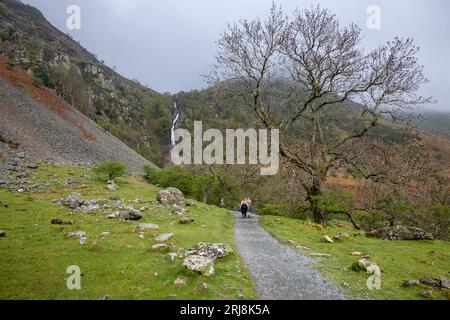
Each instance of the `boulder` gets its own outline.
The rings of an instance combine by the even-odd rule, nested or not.
[[[166,244],[156,244],[152,246],[152,250],[155,251],[163,252],[168,250],[169,248],[170,247]]]
[[[174,233],[164,233],[154,238],[155,241],[158,242],[164,242],[169,241],[172,237],[173,239]]]
[[[186,284],[186,280],[182,278],[178,278],[174,281],[174,285],[179,286],[185,286]]]
[[[78,231],[74,232],[69,232],[68,235],[68,239],[79,238],[86,237],[86,233],[83,231]]]
[[[66,197],[62,197],[53,201],[55,203],[60,204],[64,206],[74,210],[78,208],[83,204],[84,200],[81,195],[82,194],[76,193],[72,193],[72,194]]]
[[[52,224],[56,225],[54,224],[62,225],[63,223],[63,221],[59,219],[52,219],[51,221],[51,225]]]
[[[169,253],[168,256],[169,260],[172,262],[174,262],[178,256],[177,253],[171,252],[173,253]]]
[[[29,163],[27,166],[28,168],[33,170],[38,169],[38,165],[35,163]]]
[[[444,276],[443,276],[439,278],[440,282],[440,287],[446,289],[450,289],[450,279],[448,277]]]
[[[375,262],[370,261],[366,258],[362,258],[352,265],[352,269],[355,271],[361,271],[361,270],[365,271],[370,274],[374,274],[381,275],[381,271],[379,267]]]
[[[419,279],[420,283],[421,283],[428,286],[434,286],[439,287],[441,286],[441,282],[439,278],[426,277],[422,277],[424,278]]]
[[[426,298],[431,298],[433,295],[433,291],[431,290],[424,290],[419,293],[421,297]]]
[[[342,232],[344,233],[339,233],[334,236],[335,241],[336,240],[339,240],[346,239],[351,237],[352,236],[348,233]]]
[[[196,255],[198,256],[207,257],[215,260],[216,259],[225,257],[233,253],[232,249],[229,245],[220,243],[204,243],[202,242],[195,245],[184,254],[187,256]]]
[[[172,208],[172,213],[176,214],[180,216],[184,215],[186,213],[186,209],[176,204],[174,204]]]
[[[137,226],[138,229],[147,230],[158,230],[160,227],[158,225],[154,224],[142,223]]]
[[[207,283],[203,283],[201,284],[196,288],[200,291],[206,291],[208,289],[208,285]]]
[[[120,188],[119,187],[114,181],[110,180],[107,183],[107,189],[111,191],[116,191]]]
[[[414,280],[406,280],[403,282],[403,286],[406,287],[415,286],[420,285],[420,281],[416,279],[412,279]]]
[[[433,236],[430,234],[419,228],[414,227],[402,226],[393,226],[395,227],[390,227],[367,233],[368,236],[372,236],[380,238],[386,240],[433,240]]]
[[[183,266],[185,268],[192,271],[197,272],[205,276],[212,276],[214,273],[214,259],[209,257],[197,255],[190,255],[184,259]]]
[[[361,256],[362,254],[362,252],[360,252],[354,251],[356,252],[351,252],[351,255],[354,256]]]
[[[80,243],[81,244],[83,245],[87,243],[88,239],[86,236],[86,233],[83,231],[78,231],[74,232],[69,232],[68,235],[68,239],[71,239],[78,238]]]
[[[323,230],[324,227],[322,226],[324,225],[312,223],[311,226],[313,228],[317,230]]]
[[[322,241],[328,243],[334,243],[333,239],[327,235],[325,235],[324,237],[323,235]]]
[[[124,206],[118,211],[116,211],[111,213],[106,216],[109,218],[119,218],[123,220],[129,220],[136,221],[142,219],[142,215],[139,210],[137,210],[130,206]]]
[[[182,216],[179,221],[179,224],[185,225],[194,222],[194,219],[191,218],[186,216]]]
[[[184,206],[185,204],[183,193],[178,189],[176,188],[168,188],[166,189],[161,191],[157,194],[156,199],[158,202],[164,205],[173,205],[175,204],[179,206]]]

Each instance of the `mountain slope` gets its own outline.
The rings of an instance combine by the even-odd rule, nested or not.
[[[0,53],[7,57],[10,63],[22,67],[35,77],[38,82],[55,91],[58,95],[105,129],[109,131],[152,162],[161,165],[170,145],[170,129],[172,117],[170,98],[145,87],[136,82],[126,79],[118,74],[68,36],[50,24],[38,9],[13,0],[0,0]]]
[[[125,163],[132,173],[141,173],[144,165],[148,165],[151,163],[118,139],[100,127],[66,102],[58,97],[50,90],[44,87],[33,84],[33,79],[23,70],[17,67],[9,69],[3,58],[0,58],[0,114],[2,115],[0,123],[0,136],[3,141],[12,141],[34,159],[46,161],[50,160],[62,164],[74,164],[89,165],[109,160],[121,161]]]

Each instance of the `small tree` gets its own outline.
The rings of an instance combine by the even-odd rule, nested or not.
[[[93,171],[96,174],[100,176],[107,176],[110,180],[114,180],[114,179],[122,176],[126,174],[127,169],[126,165],[120,162],[108,161],[94,166]]]

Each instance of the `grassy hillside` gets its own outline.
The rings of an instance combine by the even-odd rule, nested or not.
[[[190,225],[180,225],[175,214],[155,201],[155,195],[159,189],[139,178],[129,177],[116,180],[121,189],[115,192],[107,190],[104,182],[93,178],[90,171],[77,167],[58,167],[41,164],[39,169],[29,173],[33,183],[48,185],[36,191],[22,193],[0,190],[0,200],[9,206],[0,208],[0,229],[6,231],[6,237],[0,238],[0,299],[98,299],[106,295],[113,299],[255,299],[251,281],[244,265],[237,254],[215,261],[216,274],[209,278],[183,270],[181,257],[171,262],[167,254],[152,251],[151,247],[155,244],[154,237],[167,231],[176,235],[168,242],[173,246],[172,251],[180,253],[201,241],[227,243],[235,249],[233,234],[233,217],[225,210],[195,202],[188,210],[187,214],[196,220]],[[74,213],[70,210],[52,202],[55,199],[78,191],[86,198],[97,198],[108,199],[114,195],[120,196],[124,202],[137,208],[147,206],[140,222],[124,222],[108,219],[104,212],[88,213]],[[79,265],[82,273],[82,289],[70,291],[66,288],[67,268],[71,265]],[[83,230],[90,240],[84,246],[77,240],[67,238],[67,232]],[[143,240],[135,227],[140,223],[151,223],[160,225],[160,230],[145,231]],[[56,218],[65,221],[73,221],[73,225],[52,225],[51,220]],[[186,286],[179,287],[173,284],[178,277],[187,281]],[[71,186],[67,185],[67,180],[79,180],[81,184]],[[207,290],[198,287],[203,283],[207,284]],[[110,236],[101,236],[106,231],[110,232]],[[133,199],[141,199],[138,205]]]
[[[449,290],[421,285],[409,287],[403,287],[403,281],[431,277],[448,276],[450,261],[450,243],[442,241],[388,241],[357,235],[350,238],[332,243],[327,243],[320,241],[325,234],[331,237],[339,233],[346,232],[352,234],[358,231],[348,226],[331,226],[319,231],[308,222],[291,218],[275,216],[263,216],[260,223],[275,237],[284,242],[298,248],[301,254],[313,257],[320,253],[328,256],[317,258],[316,264],[324,274],[333,279],[336,284],[340,286],[351,296],[358,299],[425,299],[419,294],[424,291],[431,290],[432,294],[428,299],[450,299]],[[357,272],[352,270],[352,264],[358,261],[359,257],[350,255],[354,252],[360,252],[364,255],[369,255],[371,261],[376,262],[381,269],[381,290],[368,290],[366,283],[368,275],[362,271]]]

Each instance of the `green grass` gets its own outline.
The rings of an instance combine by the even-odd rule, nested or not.
[[[386,241],[367,237],[360,235],[330,244],[321,242],[322,236],[327,235],[332,237],[340,232],[356,233],[356,230],[349,227],[328,227],[323,230],[316,230],[307,222],[293,218],[274,216],[262,216],[261,223],[265,229],[278,239],[294,246],[303,245],[312,249],[310,250],[302,250],[301,254],[322,253],[331,254],[331,257],[318,259],[316,264],[323,274],[327,276],[344,289],[350,297],[358,299],[423,299],[419,293],[424,290],[433,289],[432,299],[449,299],[449,294],[448,290],[423,286],[411,287],[406,288],[402,286],[403,281],[420,278],[426,276],[436,277],[443,276],[449,276],[450,268],[450,243],[442,241]],[[351,269],[351,265],[359,259],[350,255],[356,250],[371,256],[370,260],[375,262],[380,266],[382,273],[381,290],[369,290],[366,283],[368,275],[364,272],[356,272]],[[295,241],[295,245],[291,241]]]
[[[161,233],[172,232],[176,235],[169,243],[186,250],[198,241],[228,243],[236,250],[233,235],[233,218],[226,210],[194,202],[196,206],[188,209],[188,215],[196,220],[191,225],[178,225],[178,218],[167,209],[153,202],[151,208],[143,213],[144,218],[138,222],[123,222],[107,219],[105,213],[89,214],[73,214],[70,210],[53,203],[53,199],[78,191],[86,198],[109,198],[115,193],[125,200],[140,198],[152,202],[159,189],[141,179],[132,177],[116,179],[120,188],[116,193],[105,190],[106,183],[87,176],[89,171],[76,167],[55,167],[41,164],[40,169],[34,172],[32,178],[36,182],[52,181],[46,189],[30,193],[19,193],[0,190],[0,199],[9,204],[9,208],[0,208],[0,229],[6,231],[7,236],[0,239],[0,299],[97,299],[106,294],[112,299],[238,299],[240,294],[250,300],[255,298],[253,286],[248,273],[237,253],[215,262],[216,275],[208,278],[182,269],[182,258],[171,263],[166,254],[152,252],[153,237]],[[67,269],[71,264],[81,267],[82,277],[82,290],[68,290],[66,285]],[[138,223],[157,223],[162,229],[146,233],[145,239],[140,239],[134,230]],[[76,240],[67,239],[67,232],[84,230],[89,238],[88,244],[82,245]],[[74,225],[60,226],[49,223],[54,218],[75,221]],[[84,179],[76,188],[64,185],[68,178]],[[172,281],[181,276],[187,281],[186,287],[176,287]],[[199,290],[198,286],[205,282],[209,285],[206,291]],[[111,235],[105,239],[99,235],[105,231],[112,231]]]

